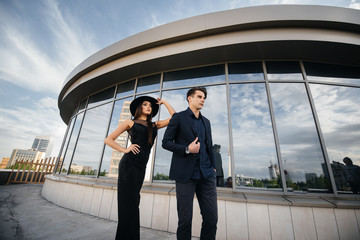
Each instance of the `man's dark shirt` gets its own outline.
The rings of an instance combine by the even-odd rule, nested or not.
[[[205,137],[205,131],[206,133],[205,126],[201,113],[199,113],[199,118],[196,118],[194,114],[189,107],[187,110],[191,116],[194,122],[195,132],[196,130],[196,136],[198,137],[198,141],[200,144],[200,148],[199,152],[195,161],[195,165],[191,178],[194,179],[200,179],[204,176],[210,176],[212,175],[208,173],[214,173],[214,169],[211,165],[210,158],[206,150]]]

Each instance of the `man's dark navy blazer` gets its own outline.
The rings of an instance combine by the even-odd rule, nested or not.
[[[194,169],[195,163],[195,159],[198,158],[198,154],[186,154],[185,149],[189,144],[195,140],[197,136],[195,128],[194,120],[192,117],[193,113],[188,107],[188,109],[173,115],[165,132],[162,143],[163,148],[173,152],[172,160],[170,170],[170,179],[180,182],[186,183],[191,177]],[[202,116],[205,128],[205,137],[206,149],[210,159],[211,165],[215,170],[215,157],[213,149],[210,121],[206,118]],[[204,176],[206,178],[210,176]]]

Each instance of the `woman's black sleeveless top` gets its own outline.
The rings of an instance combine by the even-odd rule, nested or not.
[[[157,135],[157,128],[155,124],[156,123],[152,123],[152,144],[149,144],[148,139],[148,131],[147,122],[142,120],[134,120],[134,124],[133,125],[128,131],[132,144],[138,144],[140,147],[140,153],[136,154],[130,152],[124,155],[125,160],[127,164],[142,168],[146,168],[152,146]]]

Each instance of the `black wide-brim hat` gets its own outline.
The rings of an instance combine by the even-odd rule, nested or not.
[[[145,101],[149,101],[151,103],[152,111],[152,117],[153,117],[157,114],[159,109],[159,105],[156,103],[158,102],[155,98],[148,96],[142,96],[133,100],[130,105],[130,109],[132,116],[135,116],[135,114],[137,107]]]

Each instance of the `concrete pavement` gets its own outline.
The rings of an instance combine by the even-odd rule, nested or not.
[[[117,223],[113,221],[103,219],[74,211],[60,207],[44,199],[41,195],[42,184],[12,184],[8,185],[0,185],[0,240],[15,240],[32,239],[36,240],[49,239],[54,240],[77,239],[88,239],[101,240],[114,239]],[[172,233],[164,232],[145,228],[141,228],[141,240],[176,240],[176,235]]]

